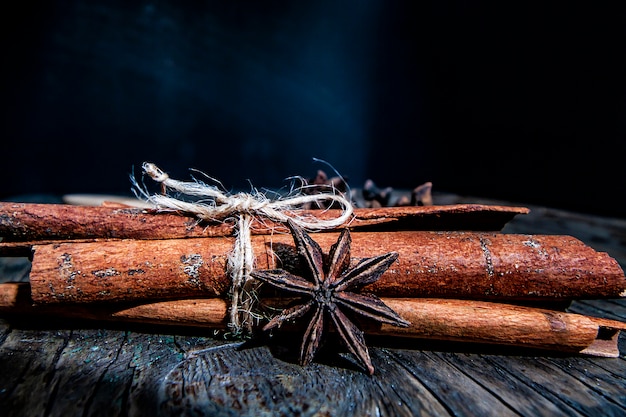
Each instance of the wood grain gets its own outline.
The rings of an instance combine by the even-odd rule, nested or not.
[[[386,369],[370,377],[355,370],[348,357],[331,355],[305,368],[294,363],[275,346],[247,346],[203,336],[190,336],[101,329],[57,330],[10,328],[0,320],[0,363],[3,387],[13,387],[0,392],[0,403],[6,416],[39,415],[179,416],[188,415],[190,409],[200,416],[222,415],[241,416],[276,415],[354,415],[411,416],[417,413],[428,416],[481,415],[491,416],[512,415],[534,416],[619,415],[626,409],[611,398],[616,391],[602,391],[602,384],[619,384],[620,376],[598,370],[626,362],[623,358],[542,357],[501,352],[490,354],[463,353],[458,344],[441,351],[441,346],[420,349],[370,348],[375,366]],[[572,370],[590,370],[605,380],[596,381],[572,380]]]

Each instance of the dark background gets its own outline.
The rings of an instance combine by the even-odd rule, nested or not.
[[[626,218],[626,141],[626,2],[533,2],[367,1],[141,2],[93,1],[16,2],[2,13],[2,118],[0,155],[1,199],[36,193],[114,193],[130,195],[129,174],[144,161],[152,161],[178,179],[189,179],[189,167],[202,170],[233,190],[285,186],[287,176],[310,176],[327,167],[311,160],[318,157],[333,165],[357,189],[369,177],[379,185],[408,189],[430,180],[436,190]]]

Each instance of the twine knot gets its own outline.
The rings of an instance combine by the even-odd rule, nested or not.
[[[262,193],[239,193],[232,195],[223,192],[216,187],[197,181],[185,182],[172,179],[156,165],[147,162],[142,165],[143,172],[162,185],[162,194],[150,195],[133,180],[135,187],[144,198],[159,208],[183,211],[193,214],[202,221],[222,221],[229,218],[236,218],[235,243],[227,261],[227,271],[231,280],[231,299],[229,328],[237,335],[252,331],[254,316],[253,310],[255,283],[250,274],[254,267],[254,256],[251,243],[251,226],[253,218],[260,217],[273,221],[284,223],[290,220],[306,230],[319,230],[335,228],[344,224],[351,218],[353,211],[352,204],[342,195],[331,193],[308,195],[300,195],[271,201]],[[291,211],[307,203],[321,203],[327,201],[336,203],[343,209],[337,218],[323,220],[312,217],[302,217]],[[184,201],[167,195],[167,189],[198,198],[195,202]]]
[[[251,194],[239,193],[234,195],[229,198],[229,202],[230,210],[234,212],[253,214],[262,212],[264,208],[268,207],[269,203],[268,201],[265,201],[254,198]]]

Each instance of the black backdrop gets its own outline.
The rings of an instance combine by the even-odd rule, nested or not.
[[[221,180],[230,190],[286,186],[285,178],[295,175],[310,176],[325,166],[312,162],[313,157],[328,161],[357,188],[369,177],[380,185],[407,189],[431,180],[435,190],[625,217],[626,156],[626,2],[460,2],[370,1],[137,2],[96,0],[92,1],[17,2],[3,12],[1,198],[37,193],[130,193],[128,174],[144,160],[153,161],[177,178],[186,179],[193,167]]]

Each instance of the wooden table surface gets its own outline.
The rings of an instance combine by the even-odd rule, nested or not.
[[[279,344],[243,345],[216,337],[209,332],[66,321],[50,318],[24,320],[0,317],[0,416],[181,416],[279,416],[283,415],[392,416],[410,415],[527,416],[626,416],[626,337],[620,336],[620,358],[604,358],[539,352],[511,348],[427,341],[404,341],[370,338],[369,343],[376,374],[371,377],[354,368],[348,357],[329,356],[305,368],[288,361]],[[577,237],[597,250],[608,252],[626,269],[626,220],[590,216],[514,203],[532,208],[530,214],[517,217],[503,229],[503,233],[564,234]],[[626,321],[626,299],[574,301],[568,311]],[[28,264],[23,259],[0,259],[0,281],[28,280]],[[507,204],[507,203],[440,195],[437,205],[457,202]]]

